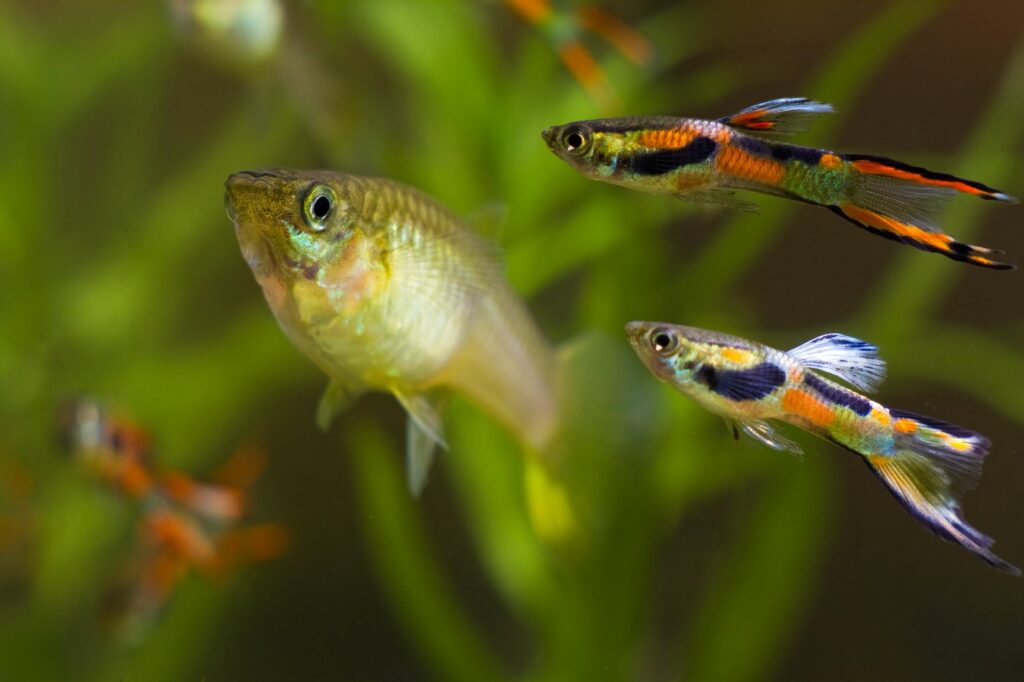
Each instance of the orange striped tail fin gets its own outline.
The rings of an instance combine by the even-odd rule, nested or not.
[[[1019,203],[1015,197],[976,181],[968,180],[951,175],[932,171],[883,157],[870,155],[847,154],[842,157],[852,164],[854,168],[862,174],[875,175],[952,192],[960,192],[974,195],[983,199],[1013,203]]]
[[[982,464],[990,443],[986,437],[972,431],[913,413],[890,410],[894,426],[895,446],[893,452],[885,454],[867,454],[865,459],[869,467],[909,512],[925,526],[940,537],[963,547],[997,569],[1019,577],[1021,570],[992,552],[993,540],[972,527],[963,517],[958,497],[961,492],[974,486],[980,477]]]
[[[980,183],[926,170],[881,157],[862,155],[844,155],[845,159],[856,173],[851,182],[847,200],[829,208],[851,222],[878,235],[928,251],[942,254],[951,259],[993,269],[1014,269],[1013,265],[994,259],[1003,252],[958,241],[938,227],[938,219],[950,197],[958,192],[971,194],[987,200],[1016,203],[1015,197]]]

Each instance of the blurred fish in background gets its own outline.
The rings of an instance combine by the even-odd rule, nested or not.
[[[167,0],[172,29],[178,40],[206,60],[216,63],[234,72],[251,86],[256,111],[269,109],[268,97],[283,96],[297,106],[309,129],[327,149],[336,144],[342,128],[347,128],[352,114],[341,108],[339,98],[340,87],[335,78],[309,49],[304,38],[288,20],[288,14],[279,0]]]
[[[577,81],[599,105],[617,105],[619,101],[604,71],[591,51],[584,43],[585,33],[592,33],[603,39],[636,66],[646,66],[650,64],[653,54],[652,46],[646,38],[613,12],[591,4],[580,5],[572,9],[558,9],[547,0],[504,0],[508,5],[525,20],[536,27],[552,46],[565,66]]]
[[[0,449],[0,612],[21,604],[27,594],[33,571],[33,535],[36,523],[33,506],[35,485],[31,474],[14,456]]]
[[[206,51],[215,58],[239,64],[258,64],[273,57],[281,45],[285,26],[284,12],[278,0],[168,0],[173,27],[181,35],[199,49]]]
[[[289,546],[289,533],[281,524],[269,523],[238,527],[250,504],[246,490],[258,479],[266,463],[265,453],[254,447],[239,448],[213,477],[214,482],[200,482],[178,471],[159,471],[152,460],[152,440],[150,434],[136,423],[107,410],[94,398],[80,397],[61,406],[58,415],[59,432],[65,448],[86,472],[137,505],[140,517],[138,547],[108,605],[115,605],[108,614],[121,635],[138,642],[154,625],[177,585],[194,570],[216,578],[243,564],[267,561],[283,556]]]

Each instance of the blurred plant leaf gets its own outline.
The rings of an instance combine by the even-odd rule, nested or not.
[[[407,631],[422,657],[436,669],[441,679],[472,681],[505,680],[500,666],[477,636],[475,627],[467,621],[439,571],[416,517],[419,513],[416,504],[409,496],[398,463],[401,459],[376,425],[364,423],[347,434],[346,444],[350,453],[365,540],[370,548],[382,591],[395,605],[393,612],[401,627]]]
[[[763,489],[754,510],[744,521],[745,526],[729,557],[715,573],[702,604],[694,615],[691,632],[686,645],[685,679],[720,682],[738,682],[763,679],[780,661],[804,603],[813,596],[816,564],[829,522],[828,485],[820,466],[790,462],[791,469],[762,481]]]

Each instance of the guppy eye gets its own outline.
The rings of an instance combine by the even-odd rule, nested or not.
[[[666,330],[656,330],[651,337],[652,348],[658,353],[663,354],[668,354],[675,350],[678,343],[676,335],[670,331]]]
[[[573,127],[566,131],[563,137],[563,143],[567,151],[581,153],[588,143],[589,137],[586,130],[580,127]]]
[[[327,226],[326,222],[335,207],[336,199],[333,191],[328,185],[314,185],[307,194],[303,204],[304,217],[307,224],[312,230],[319,232],[325,230]]]

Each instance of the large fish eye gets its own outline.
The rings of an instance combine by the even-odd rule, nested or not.
[[[326,229],[328,219],[334,210],[336,202],[335,194],[329,186],[322,184],[316,184],[308,191],[303,203],[304,218],[310,229],[319,232]]]
[[[654,351],[663,355],[667,355],[673,352],[678,345],[678,339],[675,333],[667,329],[655,329],[650,336],[650,342]]]
[[[562,138],[563,145],[567,151],[577,154],[582,153],[588,145],[590,140],[589,132],[581,126],[573,126],[566,130]]]

